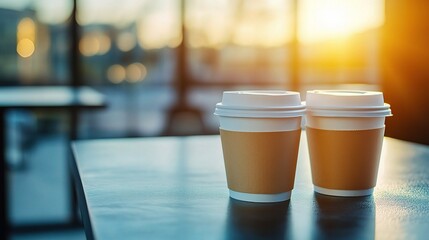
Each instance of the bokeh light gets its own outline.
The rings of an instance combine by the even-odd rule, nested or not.
[[[109,37],[105,33],[101,32],[92,32],[84,34],[79,43],[79,49],[82,55],[89,57],[96,55],[101,55],[105,54],[110,50],[111,46],[111,41]]]
[[[110,50],[111,46],[111,39],[106,34],[102,33],[98,33],[97,36],[97,38],[100,44],[99,45],[100,47],[98,52],[97,53],[98,55],[102,55],[107,53]]]
[[[96,55],[100,48],[100,44],[99,42],[93,35],[87,34],[82,37],[79,43],[79,49],[82,55],[89,57],[92,56]]]
[[[19,56],[24,57],[22,58],[27,58],[33,55],[35,51],[36,31],[36,25],[34,21],[30,18],[26,17],[21,20],[18,24],[17,29],[17,43],[16,50]]]
[[[126,52],[130,51],[131,50],[136,46],[137,42],[136,37],[133,33],[127,31],[119,34],[116,40],[117,46],[121,51]]]
[[[115,84],[118,84],[125,80],[126,76],[126,71],[124,67],[118,64],[117,64],[110,66],[107,71],[107,77],[109,81]]]
[[[145,66],[143,64],[139,63],[134,63],[129,65],[128,65],[126,69],[126,73],[127,81],[134,83],[141,81],[145,78],[147,74],[147,70]]]
[[[17,29],[17,38],[18,42],[23,39],[25,38],[30,40],[33,42],[35,41],[36,37],[36,26],[34,21],[30,18],[26,17],[27,18],[23,18],[18,24]]]
[[[27,38],[23,38],[25,39],[20,40],[17,45],[17,52],[21,57],[26,58],[27,58],[34,54],[35,48],[34,42]]]

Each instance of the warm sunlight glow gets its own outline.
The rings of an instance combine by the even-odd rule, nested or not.
[[[175,48],[179,46],[182,42],[183,38],[181,33],[179,33],[178,36],[175,37],[171,39],[170,40],[168,44],[168,47],[173,48]]]
[[[169,12],[165,11],[164,12],[158,11],[160,12],[154,12],[145,16],[145,18],[137,22],[137,37],[139,45],[144,49],[157,49],[162,48],[168,46],[169,42],[173,39],[177,38],[180,34],[181,29],[180,26],[180,22],[178,22],[178,19],[171,16]]]
[[[293,1],[277,0],[262,1],[258,0],[235,1],[227,0],[185,0],[185,14],[186,44],[195,48],[204,47],[221,48],[227,45],[235,45],[251,47],[283,47],[291,41],[293,34]],[[116,41],[119,49],[124,52],[131,51],[137,44],[142,48],[147,50],[168,47],[177,47],[182,41],[181,32],[180,1],[172,0],[123,0],[119,1],[111,0],[85,0],[84,4],[79,4],[78,21],[83,26],[87,25],[108,24],[127,31],[118,35]],[[384,21],[384,0],[298,0],[298,24],[297,28],[299,41],[304,44],[332,40],[344,39],[349,37],[381,26]],[[102,39],[90,39],[92,48],[81,47],[86,50],[82,54],[93,55],[101,54],[103,50],[102,45],[96,52],[97,45],[96,41],[102,44]]]
[[[344,38],[357,33],[381,26],[384,21],[384,0],[301,0],[299,3],[299,23],[298,27],[299,35],[299,40],[304,43],[308,43],[326,40]]]

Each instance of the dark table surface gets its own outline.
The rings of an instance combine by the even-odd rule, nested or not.
[[[75,159],[72,163],[86,232],[89,238],[104,239],[330,239],[334,238],[353,239],[428,239],[429,233],[429,147],[389,138],[385,138],[381,160],[377,187],[373,195],[368,197],[346,198],[324,196],[313,192],[306,139],[303,133],[301,143],[295,185],[291,200],[283,203],[267,204],[248,203],[230,199],[228,195],[220,140],[219,136],[173,137],[78,141],[72,145]]]
[[[9,237],[10,229],[11,228],[8,217],[8,189],[7,166],[5,158],[6,144],[6,136],[5,129],[7,128],[6,119],[7,110],[12,109],[38,109],[67,110],[73,110],[70,121],[70,138],[75,140],[77,133],[77,110],[82,109],[90,109],[106,107],[106,101],[104,96],[91,88],[87,87],[53,86],[37,86],[33,87],[27,86],[20,86],[16,87],[0,87],[0,197],[1,201],[0,206],[0,239],[5,239]],[[71,202],[71,211],[75,212],[73,200]],[[75,221],[76,217],[72,217],[72,221]]]

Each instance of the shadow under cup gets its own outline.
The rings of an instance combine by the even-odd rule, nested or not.
[[[342,198],[329,196],[316,193],[314,195],[314,204],[312,204],[312,220],[308,227],[309,230],[312,234],[312,239],[375,239],[375,229],[376,205],[372,196],[353,198]]]
[[[285,202],[260,204],[256,203],[246,202],[230,199],[228,204],[226,234],[225,238],[234,240],[241,239],[287,239],[288,237],[290,226],[289,201]]]

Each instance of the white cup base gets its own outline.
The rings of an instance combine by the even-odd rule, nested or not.
[[[330,189],[319,187],[314,185],[314,191],[321,194],[334,196],[349,197],[354,197],[367,196],[372,194],[374,189],[374,188],[367,189],[363,190],[340,190]]]
[[[238,192],[231,190],[229,190],[230,194],[230,197],[240,201],[255,202],[265,203],[274,202],[280,202],[289,200],[291,196],[291,191],[282,193],[274,194],[255,194]]]

